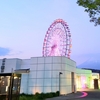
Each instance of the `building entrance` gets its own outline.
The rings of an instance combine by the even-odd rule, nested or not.
[[[19,100],[20,86],[21,79],[21,75],[19,74],[5,73],[0,73],[0,100]]]
[[[98,79],[94,79],[94,89],[99,89],[98,83]]]
[[[74,72],[71,72],[71,77],[72,89],[72,93],[76,92],[75,91],[75,79]]]

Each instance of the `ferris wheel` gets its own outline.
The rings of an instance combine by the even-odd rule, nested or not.
[[[52,23],[48,29],[48,30],[45,36],[43,46],[43,52],[42,52],[44,57],[49,56],[65,56],[69,58],[70,58],[71,48],[71,34],[68,26],[66,22],[61,19],[58,19],[56,20]]]

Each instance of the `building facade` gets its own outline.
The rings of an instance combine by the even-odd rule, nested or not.
[[[72,60],[65,57],[55,57],[51,56],[53,57],[33,57],[30,59],[5,59],[5,67],[3,72],[1,71],[1,73],[11,73],[13,68],[13,72],[18,69],[30,69],[30,72],[28,73],[22,73],[21,78],[21,80],[20,93],[33,94],[35,94],[37,92],[41,93],[42,92],[46,93],[49,92],[54,92],[59,91],[60,88],[60,94],[65,94],[70,93],[74,91],[75,83],[75,77],[76,67],[76,63]],[[0,65],[2,66],[2,60],[3,62],[2,58],[0,61]],[[59,73],[61,72],[62,74]],[[60,83],[59,81],[60,78]],[[2,68],[0,69],[2,70]]]
[[[20,59],[16,58],[10,59],[0,59],[0,67],[1,65],[0,71],[0,75],[2,74],[11,73],[16,73],[16,70],[18,70],[20,71],[24,69],[29,69],[29,72],[21,73],[20,86],[20,93],[31,94],[35,94],[36,92],[41,93],[53,92],[60,91],[60,94],[66,94],[70,93],[75,92],[79,89],[91,88],[95,88],[94,87],[94,79],[100,80],[99,79],[98,73],[93,74],[91,70],[82,69],[76,68],[76,64],[75,61],[72,60],[67,58],[68,57],[56,56],[52,56],[50,57],[32,57],[29,59]],[[5,78],[7,79],[2,78],[1,80],[1,75],[0,78],[0,87],[4,87],[2,89],[2,91],[6,93],[8,91],[9,79],[11,78],[7,77]],[[16,89],[16,85],[12,88],[15,89]],[[13,83],[16,84],[17,80]],[[98,88],[100,87],[99,85]],[[96,84],[98,83],[95,83]]]

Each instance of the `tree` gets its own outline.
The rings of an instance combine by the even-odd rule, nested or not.
[[[100,0],[77,0],[77,4],[80,6],[83,6],[85,8],[85,12],[87,12],[88,13],[90,18],[90,22],[94,22],[95,24],[95,26],[100,25]]]

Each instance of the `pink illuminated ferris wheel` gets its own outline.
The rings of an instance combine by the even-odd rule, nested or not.
[[[55,23],[52,23],[48,29],[47,33],[46,33],[43,45],[43,52],[42,52],[44,57],[49,56],[65,56],[69,58],[70,58],[71,49],[70,51],[71,47],[71,34],[68,26],[66,22],[65,23],[62,19],[58,19],[53,22]]]

